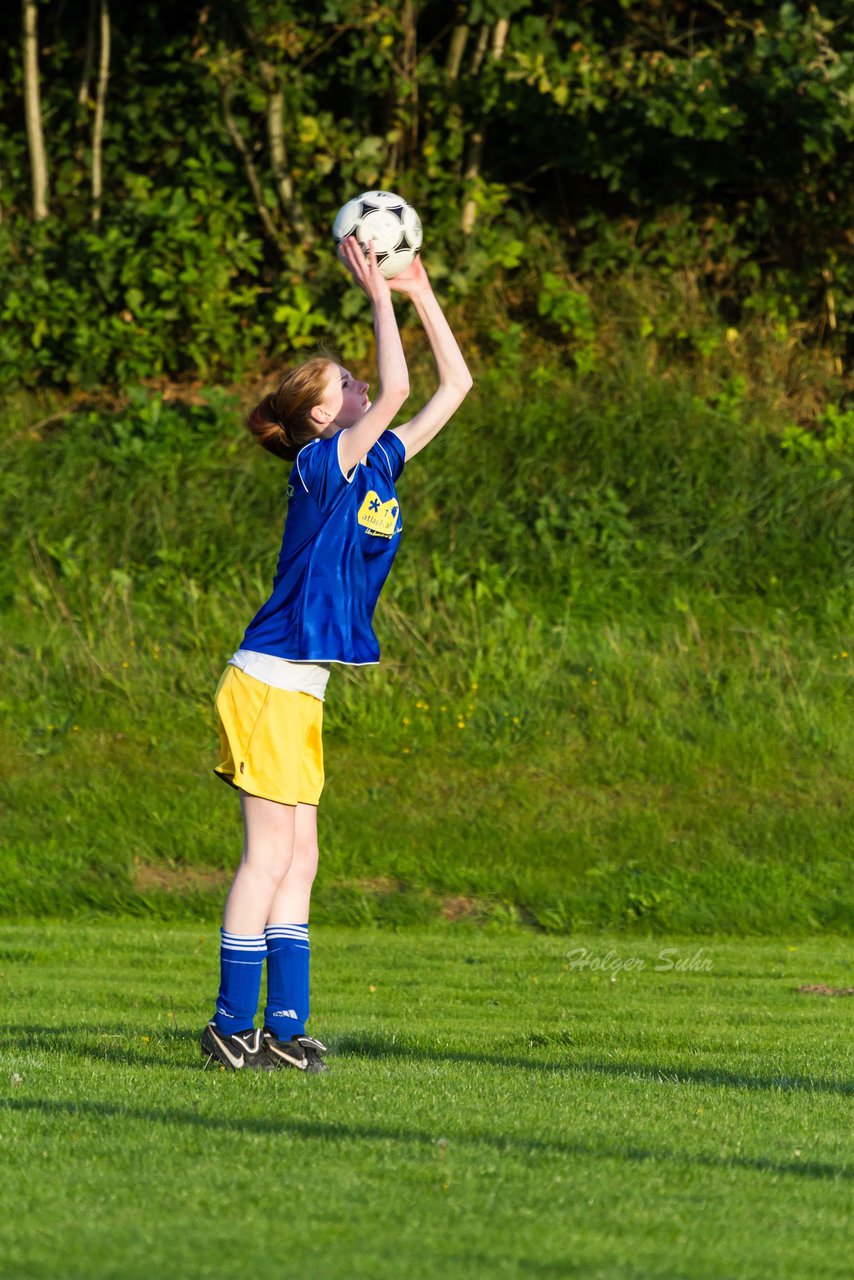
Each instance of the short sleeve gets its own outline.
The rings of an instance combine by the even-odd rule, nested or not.
[[[312,441],[301,449],[295,462],[296,484],[300,484],[321,510],[327,510],[349,483],[340,466],[338,450],[340,432],[331,438]]]
[[[404,444],[392,430],[386,430],[380,437],[378,443],[381,447],[388,463],[392,482],[396,482],[404,468],[406,453]]]

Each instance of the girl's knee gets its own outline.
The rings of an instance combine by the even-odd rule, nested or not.
[[[297,842],[294,848],[292,861],[287,875],[308,884],[313,883],[318,867],[319,855],[318,844],[314,841],[309,842]]]
[[[293,863],[293,851],[291,847],[280,850],[266,850],[262,852],[252,850],[248,850],[241,865],[241,870],[245,869],[246,873],[255,879],[262,880],[276,885],[286,878]]]

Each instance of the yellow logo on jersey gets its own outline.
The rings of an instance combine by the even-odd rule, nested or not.
[[[359,524],[366,528],[370,534],[390,538],[398,531],[399,503],[395,497],[383,503],[376,492],[371,489],[366,496],[359,510],[357,518]]]

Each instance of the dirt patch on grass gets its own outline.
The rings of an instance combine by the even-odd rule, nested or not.
[[[401,882],[386,876],[381,875],[368,878],[357,878],[343,882],[348,886],[370,894],[387,895],[393,893],[405,891],[406,886]]]
[[[230,882],[234,872],[222,870],[142,862],[135,859],[133,873],[133,887],[139,893],[162,892],[174,894],[199,893],[203,894],[223,890]]]
[[[483,905],[481,901],[473,897],[462,895],[453,895],[443,899],[440,913],[443,919],[450,921],[456,921],[462,919],[473,919],[483,914]]]
[[[854,987],[844,988],[839,988],[831,987],[825,984],[807,984],[800,986],[797,990],[798,994],[825,996],[854,996]]]

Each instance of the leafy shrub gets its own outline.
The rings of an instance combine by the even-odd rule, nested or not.
[[[668,302],[639,316],[640,333],[672,354],[721,359],[732,333],[762,318],[782,336],[824,341],[841,368],[854,298],[844,193],[853,182],[849,101],[854,70],[854,40],[841,0],[806,6],[755,7],[740,17],[707,7],[699,30],[692,6],[636,11],[630,4],[545,11],[531,0],[485,4],[449,23],[447,6],[429,1],[416,7],[334,0],[306,17],[287,0],[189,8],[136,1],[114,16],[112,65],[103,149],[105,188],[101,223],[90,223],[91,98],[79,92],[87,39],[87,6],[39,5],[50,183],[50,217],[41,225],[29,219],[29,164],[20,108],[19,11],[0,15],[5,74],[0,79],[0,272],[0,387],[119,385],[152,376],[239,376],[251,359],[265,361],[332,335],[349,361],[366,355],[365,304],[354,291],[343,292],[327,229],[343,195],[376,186],[402,188],[425,216],[427,259],[444,295],[460,302],[469,325],[507,348],[517,325],[537,327],[587,373],[601,360],[607,320],[598,301],[604,283],[674,285]],[[268,141],[277,118],[285,150],[277,162]]]

